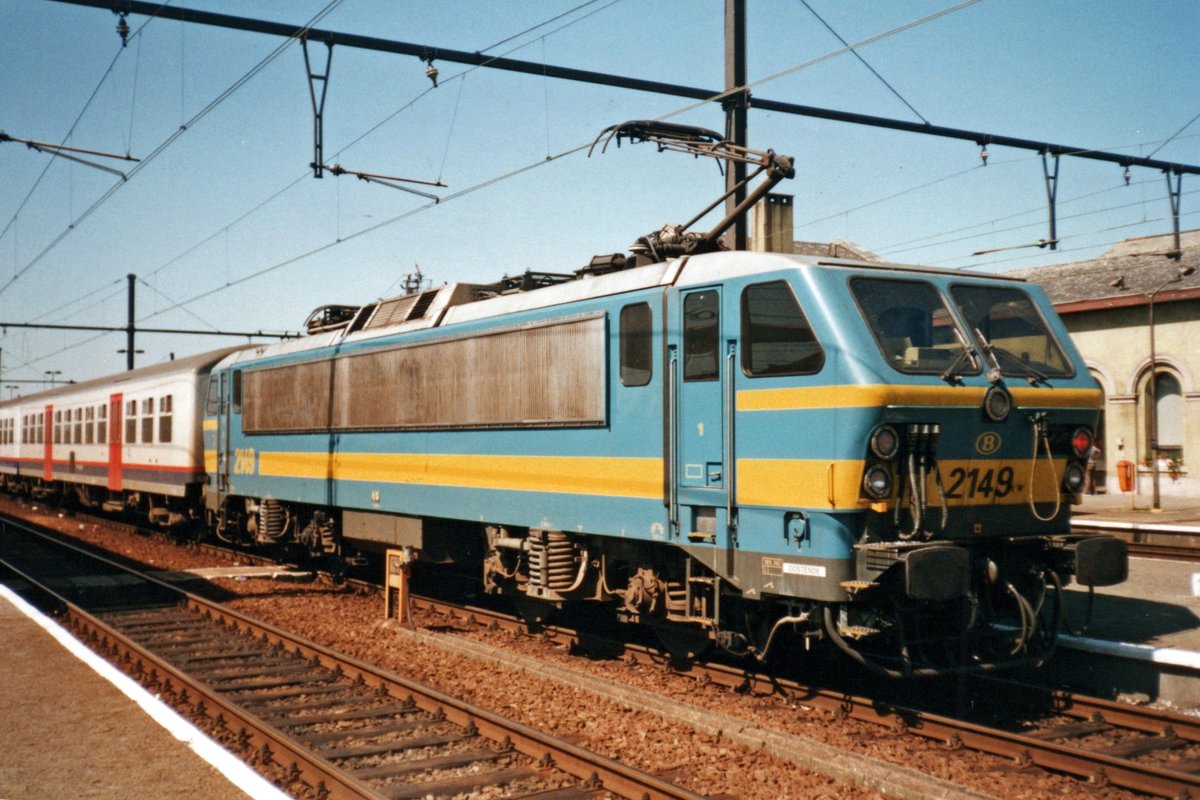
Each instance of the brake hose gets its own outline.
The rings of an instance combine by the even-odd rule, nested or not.
[[[1031,461],[1031,471],[1027,496],[1030,509],[1035,519],[1041,522],[1050,522],[1056,517],[1061,509],[1061,494],[1058,490],[1059,481],[1055,470],[1053,456],[1051,452],[1049,438],[1044,421],[1040,419],[1033,419],[1033,449]],[[1038,450],[1039,438],[1044,445],[1045,454],[1049,463],[1055,491],[1054,509],[1049,516],[1044,517],[1037,511],[1035,501],[1036,470],[1038,459]]]

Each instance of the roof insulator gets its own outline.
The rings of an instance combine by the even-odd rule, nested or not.
[[[120,37],[122,42],[122,47],[126,47],[128,38],[131,31],[126,19],[126,15],[122,14],[119,17],[119,21],[116,30]]]

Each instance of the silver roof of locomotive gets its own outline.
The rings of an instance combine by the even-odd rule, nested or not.
[[[982,280],[1023,281],[1011,276],[971,273],[959,270],[797,254],[722,251],[715,253],[684,257],[595,276],[587,276],[535,289],[479,299],[474,298],[469,284],[452,283],[426,291],[437,294],[422,317],[382,327],[365,327],[352,331],[344,327],[293,340],[243,348],[226,359],[224,366],[240,362],[301,352],[341,344],[357,342],[407,331],[437,328],[573,303],[594,298],[613,296],[654,287],[707,285],[729,279],[802,266],[836,268],[918,274],[932,274]],[[392,302],[398,298],[392,298],[375,305]]]

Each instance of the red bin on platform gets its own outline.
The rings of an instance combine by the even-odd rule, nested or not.
[[[1122,492],[1128,492],[1132,491],[1134,482],[1134,462],[1127,460],[1121,460],[1116,463],[1119,482],[1119,487]]]

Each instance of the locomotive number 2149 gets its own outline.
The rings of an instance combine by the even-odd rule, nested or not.
[[[949,472],[950,483],[946,491],[947,498],[954,499],[981,497],[1000,499],[1005,497],[1014,490],[1014,469],[1010,466],[1005,466],[996,470],[992,468],[985,469],[956,467]]]

